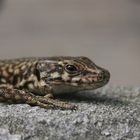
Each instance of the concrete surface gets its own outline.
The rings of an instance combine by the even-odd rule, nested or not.
[[[109,70],[111,74],[111,79],[110,83],[116,85],[140,85],[140,76],[139,72],[140,68],[139,62],[140,58],[140,13],[140,2],[137,0],[86,0],[0,0],[0,59],[20,57],[38,56],[71,55],[77,56],[82,55],[86,56],[90,58],[99,65]],[[140,87],[114,87],[108,86],[97,91],[79,94],[70,98],[70,102],[77,104],[80,108],[76,111],[47,110],[36,107],[31,107],[27,105],[12,105],[0,104],[0,140],[46,140],[54,139],[63,140],[67,139],[78,140],[90,139],[95,140],[140,140]]]
[[[95,91],[79,93],[70,97],[71,98],[67,99],[67,97],[61,97],[61,100],[67,100],[79,106],[79,108],[77,111],[55,110],[47,110],[37,107],[31,107],[28,105],[22,105],[20,104],[16,105],[0,104],[0,140],[61,140],[94,140],[140,140],[140,87],[119,87],[107,86],[103,88]]]

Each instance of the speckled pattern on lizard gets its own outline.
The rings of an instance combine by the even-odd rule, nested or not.
[[[23,58],[8,60],[1,60],[0,63],[0,102],[19,103],[25,103],[30,105],[39,106],[47,109],[51,108],[68,109],[72,110],[77,109],[77,106],[66,102],[60,101],[54,98],[54,95],[59,94],[74,93],[79,91],[96,89],[103,86],[107,84],[110,78],[110,73],[105,69],[98,66],[94,63],[87,57],[79,57],[59,56],[57,57],[47,57],[27,58]]]

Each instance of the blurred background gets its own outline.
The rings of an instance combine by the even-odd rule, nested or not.
[[[97,64],[108,69],[111,73],[111,79],[110,84],[115,85],[125,85],[140,86],[140,0],[0,0],[0,59],[11,58],[23,57],[30,56],[53,56],[57,55],[86,56],[90,58]]]

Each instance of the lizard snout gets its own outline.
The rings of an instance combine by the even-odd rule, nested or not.
[[[107,70],[103,70],[98,74],[97,79],[99,82],[103,82],[101,81],[105,82],[108,82],[110,78],[110,74]]]

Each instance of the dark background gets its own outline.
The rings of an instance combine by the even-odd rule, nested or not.
[[[0,59],[21,57],[32,56],[51,56],[58,55],[87,56],[99,65],[104,67],[108,69],[111,73],[111,79],[110,83],[114,85],[125,85],[140,86],[140,4],[139,0],[1,0],[0,3]]]

